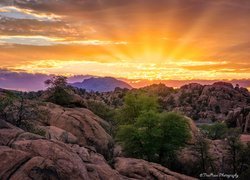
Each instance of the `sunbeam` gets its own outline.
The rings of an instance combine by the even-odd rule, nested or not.
[[[249,78],[250,67],[249,60],[250,56],[249,43],[250,26],[248,22],[250,16],[249,3],[244,1],[244,6],[238,1],[228,0],[214,1],[192,0],[149,0],[119,1],[109,0],[77,1],[44,1],[31,3],[24,1],[16,1],[10,6],[9,1],[3,1],[0,5],[0,56],[1,68],[37,73],[72,74],[110,75],[117,77],[131,79],[149,79],[153,80],[180,79],[192,79]],[[42,65],[48,65],[46,70]]]

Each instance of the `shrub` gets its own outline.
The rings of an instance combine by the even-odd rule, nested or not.
[[[133,124],[121,125],[118,131],[117,135],[117,139],[123,147],[126,154],[138,158],[142,158],[151,161],[157,162],[163,164],[169,164],[174,161],[176,152],[178,150],[185,145],[185,144],[190,137],[190,133],[188,124],[185,118],[179,114],[173,113],[159,113],[152,110],[140,112],[140,114]]]
[[[119,119],[121,120],[120,124],[134,124],[136,120],[142,112],[146,112],[151,110],[154,111],[158,111],[159,107],[157,100],[158,99],[154,96],[149,96],[148,94],[144,93],[129,93],[125,96],[124,101],[124,105],[121,109],[120,111],[120,115]]]
[[[201,125],[200,128],[203,133],[206,134],[207,137],[213,140],[217,139],[221,139],[225,138],[228,131],[227,125],[225,123],[217,122],[211,125]]]
[[[45,84],[49,86],[48,88],[48,92],[50,92],[50,97],[49,95],[48,101],[49,101],[62,106],[72,106],[71,100],[72,102],[72,97],[69,92],[70,89],[69,88],[67,85],[67,78],[63,76],[55,76],[45,81]]]
[[[68,106],[72,103],[70,103],[72,99],[71,95],[64,89],[60,88],[58,88],[54,90],[51,96],[50,96],[48,100],[49,100],[49,101],[62,106]]]

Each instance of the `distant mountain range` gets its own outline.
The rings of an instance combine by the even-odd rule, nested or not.
[[[54,74],[46,75],[48,74],[35,73],[35,74],[24,72],[13,72],[9,70],[3,69],[0,68],[0,88],[7,89],[23,91],[33,91],[44,90],[48,87],[44,85],[44,81],[51,78],[51,77],[55,76]],[[210,85],[216,82],[217,81],[222,81],[226,82],[231,83],[235,86],[237,84],[238,84],[242,87],[246,87],[250,92],[250,79],[223,80],[167,80],[157,80],[133,79],[129,79],[123,78],[125,79],[119,79],[120,81],[124,81],[124,83],[128,83],[126,87],[140,88],[143,87],[153,84],[157,84],[161,83],[164,84],[169,87],[174,87],[178,88],[186,84],[193,83],[198,83],[204,85]],[[90,75],[77,75],[73,76],[69,76],[67,81],[71,84],[78,82],[78,84],[87,79],[93,78],[97,78],[104,79],[106,78]],[[97,88],[90,88],[94,90]],[[111,82],[110,86],[113,83]],[[119,84],[118,87],[120,86]]]
[[[83,89],[85,89],[88,91],[92,91],[105,92],[114,91],[116,87],[123,88],[132,89],[132,86],[125,82],[112,77],[92,77],[88,79],[85,79],[81,82],[77,82],[69,84],[71,85],[71,86]]]

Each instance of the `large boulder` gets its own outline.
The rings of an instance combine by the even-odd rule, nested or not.
[[[47,139],[56,140],[61,141],[65,143],[76,144],[78,139],[77,138],[77,137],[73,135],[73,134],[69,132],[54,126],[41,126],[40,128],[44,130],[46,133],[45,135]]]
[[[176,173],[160,165],[155,163],[151,163],[144,160],[131,158],[124,158],[120,157],[115,159],[115,164],[114,166],[117,171],[121,174],[127,177],[137,179],[142,179],[140,180],[147,179],[154,179],[163,180],[167,179],[174,180],[180,179],[178,180],[193,180],[196,178],[189,177],[182,174]]]
[[[94,152],[91,150],[84,147],[80,147],[79,145],[73,145],[65,144],[59,141],[53,140],[48,140],[40,136],[17,129],[7,128],[2,128],[0,131],[0,136],[2,140],[6,137],[6,130],[8,130],[9,137],[8,135],[6,142],[2,141],[0,144],[0,179],[108,179],[112,178],[115,179],[120,179],[119,173],[111,168],[107,163],[103,156]]]
[[[83,180],[117,180],[140,179],[193,179],[193,178],[173,172],[162,166],[142,160],[126,158],[117,158],[115,161],[114,169],[110,166],[102,155],[97,153],[90,148],[81,146],[77,144],[67,144],[57,140],[50,140],[38,135],[26,132],[3,121],[0,121],[0,179],[7,180],[25,179],[29,180],[34,179],[48,179],[57,180],[62,179]]]
[[[114,143],[111,136],[107,133],[110,127],[108,123],[93,113],[89,110],[84,108],[66,108],[52,103],[26,100],[24,106],[23,118],[22,122],[24,122],[23,127],[29,131],[36,133],[36,131],[45,132],[37,134],[44,134],[48,139],[52,139],[61,141],[65,143],[78,144],[81,146],[91,146],[96,149],[96,151],[104,155],[108,158],[111,154]],[[14,114],[18,115],[18,113],[11,113]],[[16,116],[15,119],[19,119]]]

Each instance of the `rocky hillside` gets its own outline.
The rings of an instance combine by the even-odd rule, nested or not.
[[[235,87],[231,84],[222,82],[218,82],[211,85],[190,84],[181,87],[176,93],[172,93],[166,96],[162,96],[162,102],[165,109],[173,110],[182,112],[193,119],[198,123],[210,123],[216,121],[223,121],[227,122],[230,126],[235,127],[241,127],[244,132],[250,131],[250,124],[248,123],[250,120],[250,94],[247,89],[237,86]]]
[[[245,88],[237,86],[234,87],[232,84],[223,82],[218,82],[211,85],[191,84],[185,85],[178,89],[173,89],[172,87],[168,87],[163,84],[153,85],[145,87],[140,89],[134,89],[129,92],[134,92],[141,91],[156,95],[159,97],[160,104],[163,109],[169,111],[176,111],[180,112],[193,119],[197,123],[195,124],[212,123],[218,121],[222,121],[226,122],[231,127],[241,127],[243,132],[250,132],[250,95],[249,91]],[[115,107],[123,105],[123,98],[127,90],[117,89],[115,91],[106,93],[88,95],[89,98],[92,99],[105,102],[108,106]]]
[[[85,108],[67,108],[56,105],[52,103],[23,99],[15,99],[11,106],[8,106],[8,102],[1,98],[1,116],[5,118],[0,120],[0,179],[61,179],[115,179],[178,179],[187,180],[192,178],[172,171],[158,164],[148,162],[143,160],[121,157],[117,157],[113,155],[114,142],[111,136],[107,132],[109,124]],[[12,95],[7,91],[1,91],[0,98]]]

